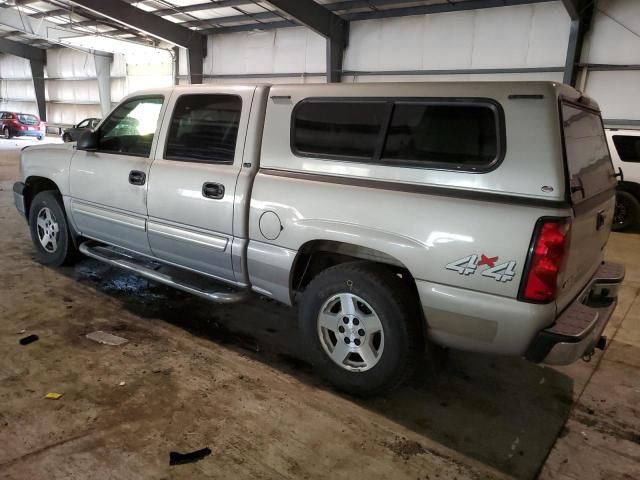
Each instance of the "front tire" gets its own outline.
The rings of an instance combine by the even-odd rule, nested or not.
[[[310,359],[320,375],[340,390],[357,396],[371,396],[395,389],[411,376],[422,353],[424,345],[417,302],[409,285],[385,266],[363,262],[353,262],[338,265],[323,271],[310,282],[303,295],[300,307],[300,318],[303,340],[310,348]]]
[[[628,192],[620,190],[616,192],[616,202],[613,222],[611,227],[615,231],[622,231],[630,228],[638,223],[638,219],[640,215],[640,203],[634,195]]]
[[[44,191],[37,194],[31,203],[29,211],[29,223],[32,240],[37,251],[37,258],[42,264],[53,266],[60,266],[71,263],[77,256],[77,251],[73,244],[65,213],[59,195],[56,191]]]
[[[70,134],[66,133],[62,135],[62,138],[63,142],[67,143],[72,141]]]
[[[39,141],[43,140],[44,137],[41,135],[42,136],[38,136],[37,139]]]

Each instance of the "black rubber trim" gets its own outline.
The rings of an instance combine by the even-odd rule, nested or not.
[[[525,353],[525,358],[534,363],[542,363],[553,347],[559,343],[577,343],[585,337],[576,337],[560,335],[548,332],[543,330],[536,337]]]
[[[362,178],[347,177],[303,172],[298,172],[275,169],[263,168],[258,172],[267,175],[304,180],[367,188],[387,190],[426,195],[434,195],[465,199],[503,203],[518,205],[552,208],[570,208],[569,204],[564,201],[526,197],[489,192],[485,192],[447,187],[419,185]]]
[[[24,193],[27,187],[26,186],[23,182],[15,182],[13,185],[13,192],[19,195],[25,196],[24,195]]]
[[[308,97],[298,102],[292,109],[290,123],[290,149],[295,156],[303,158],[344,161],[396,167],[474,173],[480,174],[491,172],[501,165],[506,155],[506,126],[504,110],[501,104],[494,99],[482,97],[408,97],[382,96],[380,97]],[[382,155],[388,134],[388,130],[393,110],[398,104],[439,105],[484,107],[491,110],[494,116],[497,138],[497,148],[496,157],[490,162],[484,165],[470,166],[458,163],[447,163],[419,160],[385,159]],[[382,122],[376,143],[376,147],[372,156],[351,156],[300,151],[295,144],[295,135],[297,112],[302,105],[310,103],[369,103],[386,104],[385,117]]]

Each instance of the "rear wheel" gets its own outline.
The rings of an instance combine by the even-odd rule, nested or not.
[[[72,241],[70,232],[59,195],[56,191],[44,191],[37,194],[31,203],[29,211],[29,223],[32,240],[37,251],[37,259],[44,264],[54,266],[60,266],[71,263],[77,256],[77,251]]]
[[[9,127],[5,127],[3,130],[3,134],[5,139],[11,139],[13,136]]]
[[[364,396],[379,394],[397,387],[413,373],[424,346],[416,303],[405,282],[384,266],[362,262],[354,262],[334,266],[322,272],[310,282],[304,293],[300,308],[301,329],[306,344],[310,347],[311,361],[322,376],[339,389],[351,394]]]
[[[640,203],[633,194],[625,191],[616,191],[616,202],[612,229],[616,231],[623,231],[637,224],[640,213]]]

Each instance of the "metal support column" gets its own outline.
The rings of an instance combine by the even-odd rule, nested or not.
[[[33,85],[34,86],[35,98],[39,116],[41,120],[46,122],[47,117],[45,97],[44,61],[38,60],[30,59],[30,63]]]
[[[585,36],[589,29],[592,20],[594,8],[593,1],[589,0],[562,0],[571,19],[570,35],[568,44],[564,71],[563,82],[567,84],[575,87],[577,83],[582,50]]]
[[[98,85],[100,103],[102,118],[106,117],[111,110],[111,71],[112,55],[97,54],[93,54]]]

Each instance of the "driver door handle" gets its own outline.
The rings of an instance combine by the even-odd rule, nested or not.
[[[129,183],[133,185],[144,185],[146,181],[146,175],[143,171],[132,170],[129,174]]]
[[[210,182],[204,182],[202,189],[202,196],[213,199],[222,199],[224,196],[225,188],[222,184]]]

